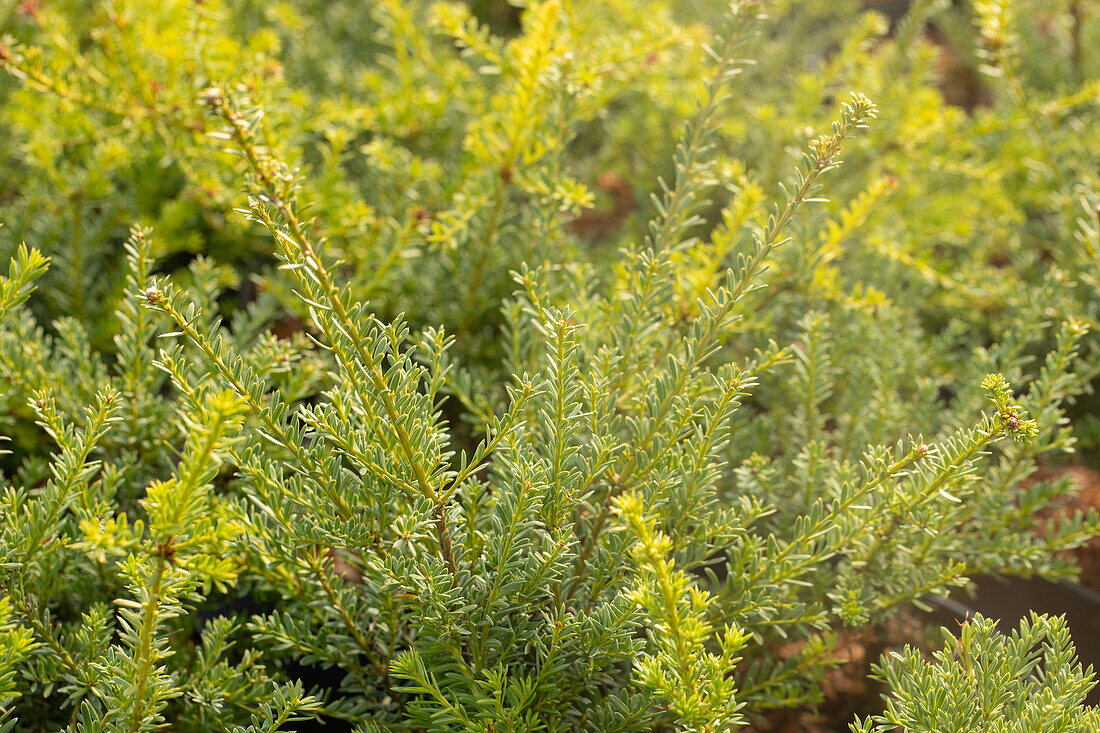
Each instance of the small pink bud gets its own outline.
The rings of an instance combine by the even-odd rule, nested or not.
[[[224,94],[220,88],[216,87],[209,87],[202,94],[203,100],[205,104],[213,109],[219,108],[224,102]]]

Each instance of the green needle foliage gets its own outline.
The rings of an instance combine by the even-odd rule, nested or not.
[[[1032,615],[1006,638],[997,631],[996,622],[978,615],[963,625],[957,637],[944,628],[945,647],[930,660],[911,647],[884,657],[873,676],[891,687],[885,714],[851,725],[853,733],[888,733],[895,730],[916,733],[979,731],[1011,732],[1044,731],[1075,733],[1097,730],[1100,714],[1093,708],[1081,708],[1085,696],[1096,683],[1092,667],[1082,670],[1063,618]]]
[[[1074,489],[1068,481],[1036,481],[1037,468],[1077,449],[1095,459],[1097,273],[1100,16],[1069,0],[958,4],[917,0],[895,25],[848,2],[537,1],[511,7],[436,1],[116,1],[1,4],[0,255],[12,262],[0,286],[0,731],[280,731],[318,720],[353,731],[730,731],[779,709],[814,706],[841,644],[984,574],[1073,578],[1067,553],[1100,532],[1100,515],[1077,511],[1036,530],[1040,513]],[[1080,705],[1088,686],[1061,622],[1035,619],[1007,642],[978,618],[930,662],[914,650],[886,658],[874,674],[891,686],[886,711],[855,730],[967,730],[975,709],[1013,730],[1092,729],[1095,713]],[[978,89],[952,103],[950,63]]]

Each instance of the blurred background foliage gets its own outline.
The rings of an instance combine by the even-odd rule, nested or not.
[[[486,413],[485,393],[501,395],[506,305],[516,287],[511,274],[525,262],[558,267],[579,290],[614,273],[620,248],[640,241],[655,210],[648,193],[659,178],[670,180],[679,125],[690,116],[706,59],[699,49],[725,6],[716,0],[610,0],[537,6],[501,2],[184,0],[4,1],[0,14],[10,75],[0,78],[1,258],[26,240],[54,259],[34,307],[41,323],[74,318],[93,349],[112,351],[110,319],[123,287],[122,243],[134,221],[157,231],[156,272],[186,274],[197,256],[215,275],[228,314],[261,301],[269,327],[282,337],[303,330],[304,313],[273,266],[267,236],[240,216],[242,163],[226,155],[198,96],[212,82],[264,109],[264,145],[300,171],[303,199],[354,292],[385,319],[403,312],[414,329],[440,324],[458,339],[450,390],[464,405],[452,415]],[[842,171],[830,180],[828,202],[796,217],[793,241],[777,255],[741,329],[741,354],[770,340],[797,342],[804,314],[818,312],[854,337],[844,344],[891,343],[877,369],[895,382],[876,399],[861,391],[833,420],[852,425],[868,409],[890,414],[876,438],[919,424],[934,432],[938,413],[912,395],[933,395],[935,405],[976,399],[957,390],[999,359],[972,359],[993,344],[1016,344],[998,367],[1018,380],[1053,342],[1052,322],[1097,317],[1097,213],[1100,10],[1082,1],[804,0],[769,3],[767,20],[745,55],[752,59],[724,109],[713,198],[702,213],[698,245],[681,252],[676,288],[686,318],[750,232],[759,231],[799,151],[832,120],[839,100],[856,88],[879,104],[879,120],[848,150]],[[1093,401],[1077,407],[1079,434],[1091,451],[1100,437]],[[841,353],[834,357],[838,378],[854,385],[873,379]],[[9,391],[4,412],[20,413],[27,395]]]

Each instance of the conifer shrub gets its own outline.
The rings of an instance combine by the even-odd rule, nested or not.
[[[22,3],[5,11],[0,251],[11,265],[0,281],[0,420],[4,441],[0,555],[0,731],[295,730],[311,719],[357,731],[734,730],[776,710],[816,704],[838,643],[986,573],[1067,579],[1075,570],[1064,554],[1100,530],[1096,512],[1077,513],[1036,532],[1036,515],[1073,486],[1031,480],[1038,464],[1076,449],[1070,404],[1089,438],[1097,275],[1098,16],[1077,2],[915,2],[895,24],[850,2],[744,3],[543,0],[512,9],[487,3],[175,1]],[[912,649],[884,656],[874,675],[889,686],[885,712],[852,723],[853,730],[976,730],[975,714],[1008,730],[1094,730],[1096,712],[1081,705],[1093,676],[1078,666],[1063,622],[1037,616],[1008,638],[977,617],[931,659]],[[971,96],[947,102],[959,78],[977,84]],[[302,682],[306,668],[329,670],[330,684]]]
[[[1072,641],[1062,618],[1033,615],[1007,637],[998,634],[995,621],[978,616],[962,625],[957,638],[943,628],[945,645],[930,662],[918,651],[910,647],[885,657],[874,675],[892,688],[884,714],[852,724],[853,733],[887,733],[891,731],[1094,731],[1100,726],[1100,716],[1095,708],[1082,706],[1087,691],[1095,684],[1091,669],[1085,670],[1075,661]]]

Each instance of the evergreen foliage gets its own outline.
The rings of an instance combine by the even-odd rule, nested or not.
[[[1074,648],[1063,618],[1033,615],[1007,637],[998,633],[995,622],[977,615],[962,626],[957,638],[943,628],[945,647],[930,660],[911,647],[884,658],[874,675],[893,689],[884,714],[852,725],[853,733],[887,733],[891,731],[933,732],[990,731],[1048,731],[1084,733],[1100,727],[1100,716],[1094,708],[1080,707],[1096,679],[1091,667],[1085,670],[1076,661]]]
[[[989,573],[1065,579],[1076,572],[1064,553],[1100,532],[1097,513],[1077,513],[1036,532],[1036,516],[1073,486],[1033,480],[1038,463],[1080,448],[1094,455],[1098,251],[1100,15],[1071,0],[956,3],[916,0],[896,25],[852,2],[530,1],[513,12],[454,2],[185,0],[2,4],[0,254],[12,263],[0,282],[0,433],[6,436],[0,491],[0,731],[277,731],[317,718],[358,731],[734,730],[773,710],[819,703],[838,640]],[[1092,730],[1097,713],[1080,705],[1093,678],[1078,667],[1062,622],[1036,617],[1006,641],[978,617],[930,661],[913,649],[884,658],[875,675],[891,687],[886,710],[853,730],[971,730],[970,707],[1010,730]],[[947,102],[950,62],[982,79],[971,111]],[[302,683],[302,665],[331,671],[330,687]]]

